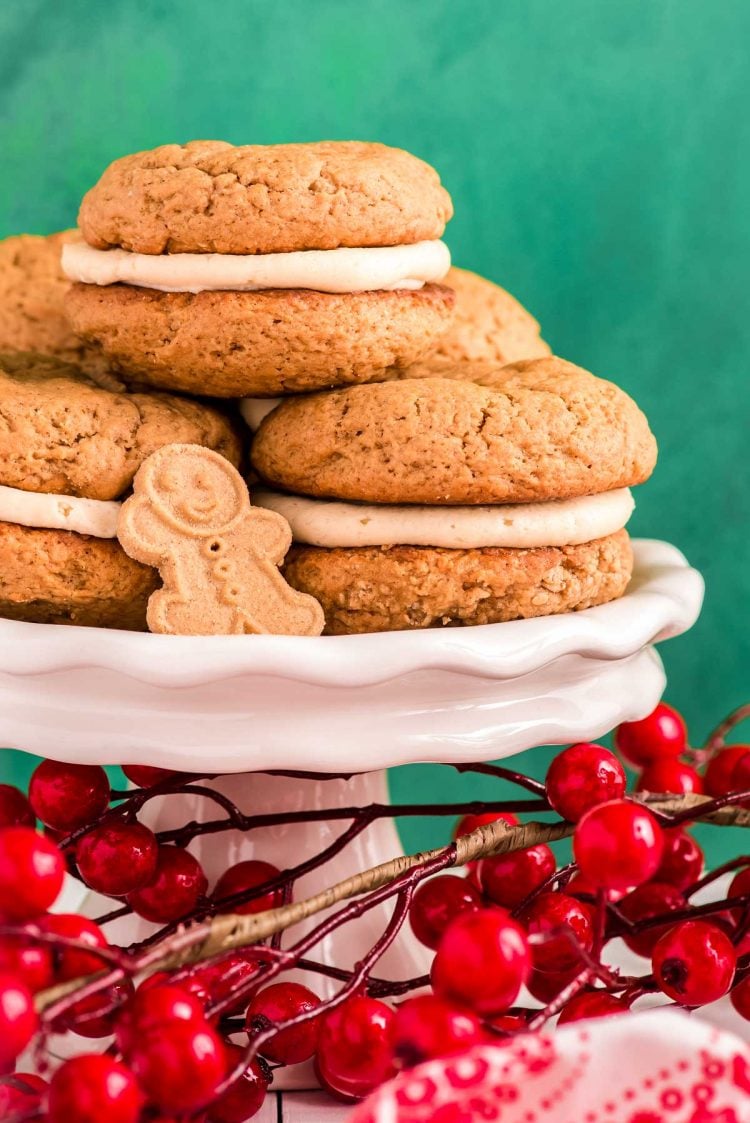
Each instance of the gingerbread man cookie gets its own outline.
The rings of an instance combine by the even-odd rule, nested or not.
[[[147,623],[152,632],[189,635],[246,634],[320,635],[324,626],[323,610],[312,596],[295,591],[285,582],[278,569],[291,545],[291,532],[286,519],[270,511],[251,506],[247,487],[237,470],[219,454],[195,444],[173,444],[159,449],[144,462],[134,480],[134,494],[124,503],[118,521],[118,539],[130,557],[159,569],[164,586],[149,598]]]

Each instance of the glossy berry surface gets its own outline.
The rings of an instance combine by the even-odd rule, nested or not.
[[[205,1023],[203,1003],[181,985],[164,982],[151,983],[153,976],[141,985],[131,1000],[120,1013],[116,1027],[116,1040],[123,1054],[127,1056],[143,1035],[161,1032],[168,1033],[175,1022],[184,1022],[194,1026],[201,1026]]]
[[[687,734],[684,721],[680,714],[665,703],[660,703],[650,715],[639,721],[621,724],[615,732],[614,741],[616,749],[632,764],[642,766],[660,758],[669,757],[676,757],[682,754],[687,746]]]
[[[654,761],[645,768],[638,779],[637,790],[656,793],[695,793],[699,794],[703,792],[703,780],[694,767],[678,760],[666,758]]]
[[[19,826],[0,829],[0,900],[3,914],[7,919],[24,922],[40,916],[54,903],[62,887],[65,871],[64,861],[57,847],[40,833],[30,828]]]
[[[24,826],[34,828],[36,824],[36,818],[27,797],[20,789],[8,784],[0,784],[0,828],[11,826]]]
[[[560,973],[532,969],[526,982],[526,986],[530,994],[545,1006],[554,1000],[576,977],[580,972],[580,966],[576,965],[571,969]]]
[[[726,895],[730,898],[750,896],[750,865],[749,865],[734,875]],[[738,923],[742,914],[743,906],[739,905],[733,912]]]
[[[607,749],[595,743],[580,743],[572,746],[557,755],[553,760],[547,773],[545,787],[548,800],[561,817],[571,822],[577,822],[585,812],[598,804],[623,797],[626,789],[626,776],[622,765],[615,755]]]
[[[244,1069],[242,1076],[225,1090],[211,1105],[207,1117],[210,1123],[244,1123],[258,1113],[264,1102],[270,1081],[270,1071],[257,1059]],[[228,1071],[232,1070],[241,1062],[243,1050],[233,1043],[225,1043]]]
[[[484,909],[457,917],[447,928],[441,940],[433,962],[431,977],[434,992],[449,1001],[464,1005],[481,1015],[504,1013],[514,1002],[530,971],[531,957],[526,934],[521,926],[500,908]]]
[[[250,1038],[271,1027],[307,1012],[314,1011],[320,1004],[320,999],[308,987],[292,982],[279,982],[263,988],[252,999],[247,1010],[246,1029]],[[260,1053],[270,1061],[283,1065],[294,1064],[307,1060],[315,1054],[319,1028],[319,1018],[313,1018],[298,1025],[278,1032],[260,1046]]]
[[[376,999],[356,995],[328,1013],[321,1019],[316,1058],[316,1068],[323,1085],[335,1095],[346,1100],[361,1099],[394,1074],[392,1043],[394,1012],[390,1007]]]
[[[0,1120],[5,1120],[17,1116],[21,1118],[27,1116],[32,1118],[37,1111],[41,1098],[47,1090],[47,1082],[35,1074],[26,1072],[16,1072],[5,1076],[0,1076]]]
[[[77,914],[51,914],[39,920],[39,927],[44,931],[90,947],[106,949],[108,945],[107,939],[101,929],[94,921]],[[54,950],[55,978],[58,983],[101,971],[107,965],[107,961],[102,957],[78,948],[56,944]]]
[[[242,915],[253,914],[271,909],[281,904],[283,899],[283,889],[279,888],[255,897],[243,904],[230,904],[230,899],[236,895],[250,892],[265,883],[278,877],[281,871],[270,863],[258,860],[248,860],[233,865],[219,878],[212,895],[212,899],[217,905],[217,911],[236,913]]]
[[[186,850],[173,846],[160,845],[158,849],[156,871],[153,879],[148,886],[128,894],[127,902],[140,917],[155,923],[165,924],[181,919],[191,912],[205,895],[208,885],[207,879],[199,862]]]
[[[90,888],[105,895],[120,897],[148,885],[156,875],[158,844],[154,832],[137,822],[115,822],[94,828],[80,839],[76,848],[76,862],[82,878]]]
[[[461,1053],[482,1041],[484,1036],[481,1022],[471,1011],[460,1008],[434,995],[420,995],[406,1000],[397,1008],[393,1028],[393,1045],[397,1061],[402,1068],[412,1067],[428,1059]]]
[[[706,793],[714,798],[718,798],[733,791],[732,776],[736,765],[742,756],[750,752],[750,745],[734,745],[720,750],[708,763],[704,777],[704,785]]]
[[[685,890],[700,878],[704,863],[704,854],[699,844],[689,833],[679,828],[671,828],[663,832],[663,849],[660,863],[653,880],[671,884],[680,889]]]
[[[480,907],[482,902],[480,893],[467,879],[452,875],[446,874],[436,876],[422,883],[417,889],[412,900],[409,913],[409,919],[412,930],[419,941],[429,948],[435,950],[447,925],[457,916],[465,912],[473,911]]]
[[[558,1021],[558,1026],[585,1019],[606,1017],[626,1013],[630,1010],[628,1004],[620,998],[603,991],[583,991],[571,998],[561,1010]]]
[[[174,1021],[165,1033],[163,1028],[142,1035],[130,1044],[129,1063],[140,1084],[150,1099],[163,1109],[177,1113],[194,1111],[208,1104],[226,1073],[226,1056],[223,1043],[213,1028],[206,1023],[198,1024],[187,1021]]]
[[[105,1055],[92,1054],[77,1056],[65,1062],[53,1076],[49,1089],[48,1110],[48,1123],[138,1123],[143,1100],[133,1074],[121,1063]]]
[[[166,769],[152,766],[140,765],[121,765],[124,774],[132,783],[138,787],[147,788],[152,786],[176,775],[174,772]]]
[[[108,808],[110,788],[106,772],[100,766],[76,765],[44,759],[37,767],[32,775],[29,786],[29,799],[36,816],[47,826],[59,831],[68,833],[93,822]]]
[[[750,791],[750,749],[743,754],[739,758],[736,762],[732,771],[730,781],[730,791]],[[750,801],[742,805],[747,807]]]
[[[483,892],[494,904],[513,909],[527,898],[530,894],[555,873],[556,861],[550,848],[543,844],[521,850],[486,858],[480,861],[478,871],[479,882]]]
[[[652,967],[658,987],[673,1000],[685,1006],[700,1006],[717,1000],[729,991],[736,966],[736,953],[729,937],[718,926],[700,920],[678,923],[659,940],[653,952]]]
[[[34,993],[51,985],[53,980],[53,955],[50,945],[22,937],[0,937],[0,973],[13,975]]]
[[[653,815],[647,809],[627,800],[618,800],[599,805],[588,812],[577,825],[573,841],[574,856],[582,873],[593,884],[601,888],[626,889],[637,885],[653,877],[660,863],[663,846],[662,831]]]
[[[98,1039],[111,1036],[114,1032],[117,1021],[123,1006],[134,992],[134,984],[128,979],[113,984],[105,989],[74,1003],[60,1021],[61,1026],[89,1039]]]
[[[750,1021],[750,976],[746,976],[743,980],[738,983],[731,991],[730,1000],[735,1011],[745,1020]]]
[[[502,820],[509,826],[518,826],[519,818],[513,812],[483,812],[474,814],[468,814],[459,819],[454,828],[452,836],[454,840],[473,831],[481,826]]]
[[[627,895],[618,904],[618,909],[627,920],[636,922],[656,917],[685,907],[686,902],[682,892],[673,885],[656,881],[642,884]],[[624,942],[633,952],[646,958],[650,958],[658,941],[673,925],[667,924],[647,928],[637,933],[623,932]]]
[[[2,974],[0,978],[0,1072],[5,1072],[28,1045],[38,1025],[38,1020],[31,991],[17,978],[9,974]]]
[[[560,892],[545,892],[537,896],[524,912],[521,919],[530,937],[540,937],[543,942],[531,941],[531,952],[533,965],[536,970],[546,970],[559,973],[582,963],[580,949],[589,952],[593,946],[594,929],[591,908],[573,897]]]
[[[262,962],[239,952],[224,958],[218,963],[196,968],[192,973],[181,985],[192,988],[194,993],[206,994],[206,1003],[229,1002],[221,1008],[223,1013],[230,1016],[244,1014],[248,1004],[247,992],[232,1000],[230,996],[234,990],[245,987],[258,972],[262,966]]]

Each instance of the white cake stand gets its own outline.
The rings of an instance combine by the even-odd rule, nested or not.
[[[211,786],[229,795],[244,813],[326,808],[388,802],[385,767],[414,762],[466,763],[498,759],[538,745],[567,743],[598,737],[620,722],[644,717],[657,704],[666,683],[661,663],[651,645],[686,631],[696,621],[702,603],[703,581],[673,546],[646,540],[635,542],[635,574],[626,595],[618,601],[575,614],[469,628],[347,637],[171,637],[0,621],[0,744],[59,759],[83,763],[141,763],[185,771],[223,773]],[[212,880],[231,863],[254,855],[286,868],[321,850],[347,827],[339,820],[198,837],[191,847]],[[324,868],[298,880],[294,895],[303,896],[401,852],[393,820],[380,819]],[[383,906],[336,933],[316,949],[316,959],[341,967],[352,966],[383,930],[389,909]],[[217,806],[195,795],[151,800],[143,817],[157,831],[217,815]],[[403,935],[380,962],[376,973],[393,978],[409,977],[426,969],[426,951]],[[151,928],[128,917],[109,928],[113,939],[130,942]],[[270,769],[355,774],[351,779],[305,779],[267,774]],[[85,906],[91,916],[107,910],[107,902],[90,894]],[[319,976],[307,980],[323,995],[327,984]],[[294,1069],[295,1079],[309,1085],[309,1078]]]

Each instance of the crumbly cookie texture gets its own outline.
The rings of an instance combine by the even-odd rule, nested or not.
[[[146,630],[146,602],[159,583],[157,571],[129,559],[116,540],[103,540],[61,530],[33,529],[10,523],[0,523],[0,616],[30,622]]]
[[[412,379],[351,388],[282,402],[262,423],[253,444],[252,461],[260,476],[285,490],[307,495],[381,503],[473,504],[523,502],[575,497],[637,484],[649,477],[656,460],[656,444],[643,414],[623,390],[563,360],[552,357],[509,365],[495,372],[496,386],[443,378]]]
[[[632,574],[632,551],[626,530],[604,538],[577,546],[524,549],[493,548],[458,550],[406,546],[327,550],[304,546],[293,547],[285,567],[285,577],[296,589],[311,594],[323,605],[328,635],[485,624],[576,611],[613,600],[623,595]]]
[[[32,351],[53,356],[65,361],[76,363],[96,378],[101,378],[107,369],[107,362],[100,353],[90,348],[75,335],[64,311],[64,297],[71,284],[63,275],[59,264],[62,246],[78,237],[78,231],[69,230],[45,236],[25,235],[13,236],[0,241],[0,352],[9,350]]]
[[[66,308],[77,333],[98,348],[117,369],[150,385],[219,397],[267,396],[308,391],[375,380],[426,356],[452,316],[454,297],[450,289],[432,283],[419,290],[376,291],[352,294],[328,294],[305,290],[271,290],[252,292],[165,293],[123,285],[101,288],[76,283],[67,295]]]
[[[551,355],[550,346],[540,337],[540,325],[528,311],[507,291],[490,281],[470,271],[453,267],[442,282],[455,291],[456,300],[452,324],[441,338],[432,354],[409,371],[409,377],[431,376],[453,370],[457,364],[476,361],[503,364]]]
[[[173,144],[123,157],[110,165],[82,202],[78,222],[86,240],[97,248],[119,247],[139,253],[211,252],[241,254],[276,253],[307,249],[391,245],[439,238],[452,214],[452,203],[433,168],[409,153],[380,144],[356,142],[234,146],[220,141],[195,141],[183,145]]]
[[[213,448],[237,466],[240,458],[240,441],[231,422],[218,411],[202,403],[170,395],[111,391],[98,385],[77,368],[45,356],[20,353],[0,354],[0,484],[25,490],[107,500],[118,498],[128,489],[139,466],[157,448],[175,442],[194,443]]]

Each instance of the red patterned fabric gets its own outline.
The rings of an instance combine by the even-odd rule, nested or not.
[[[545,1035],[526,1035],[504,1044],[479,1047],[460,1057],[428,1062],[390,1081],[354,1111],[350,1123],[616,1123],[750,1123],[750,1046],[732,1034],[721,1032],[702,1020],[674,1011],[653,1011],[577,1023]]]

